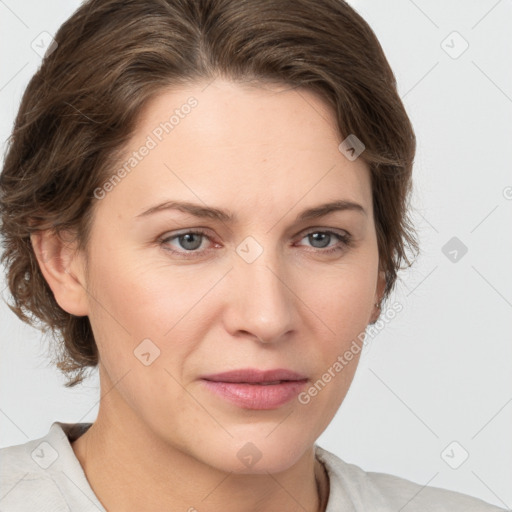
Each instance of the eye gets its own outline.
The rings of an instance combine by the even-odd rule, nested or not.
[[[310,243],[318,245],[313,245],[314,249],[318,249],[316,252],[327,254],[333,253],[344,250],[351,246],[352,238],[350,234],[346,232],[342,234],[331,230],[322,230],[316,229],[305,234],[302,239],[303,240],[307,238]],[[329,245],[333,240],[338,242],[330,246]]]
[[[172,235],[161,239],[160,242],[164,249],[180,257],[187,258],[199,257],[210,249],[202,247],[205,239],[213,241],[206,231],[195,229]],[[332,230],[322,230],[317,228],[306,233],[300,240],[308,239],[313,248],[312,252],[316,252],[322,254],[330,254],[345,250],[352,245],[352,236],[347,232],[339,233]],[[175,243],[174,247],[171,242]],[[335,242],[333,246],[332,242]]]
[[[206,232],[201,230],[190,230],[185,232],[167,237],[161,240],[161,242],[166,250],[176,254],[183,255],[186,257],[198,255],[201,253],[197,250],[201,247],[204,238],[210,239]],[[170,242],[176,240],[180,250],[177,250],[169,247]]]

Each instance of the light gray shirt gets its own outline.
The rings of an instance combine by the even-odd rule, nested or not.
[[[91,423],[73,423],[54,422],[46,436],[18,445],[0,449],[0,512],[106,512],[104,508],[90,486],[82,467],[75,455],[71,443],[90,427]],[[347,463],[329,451],[315,445],[316,456],[324,464],[329,477],[330,489],[326,512],[423,512],[428,511],[445,512],[498,512],[503,510],[474,497],[456,492],[433,487],[427,487],[393,475],[366,471],[355,465]]]

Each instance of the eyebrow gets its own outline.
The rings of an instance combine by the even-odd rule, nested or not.
[[[213,207],[208,207],[198,204],[186,201],[169,200],[152,207],[136,216],[136,218],[145,217],[157,212],[174,209],[190,214],[199,218],[208,218],[231,224],[237,223],[237,219],[236,215],[228,211]],[[295,222],[305,221],[322,217],[336,211],[355,211],[363,214],[367,217],[367,212],[360,204],[347,200],[337,200],[307,209],[297,215]]]

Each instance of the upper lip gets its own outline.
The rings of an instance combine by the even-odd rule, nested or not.
[[[295,381],[308,379],[307,377],[294,371],[286,369],[279,369],[263,370],[248,368],[250,369],[238,369],[220,373],[207,375],[203,376],[202,379],[212,381],[221,382],[244,383],[260,383],[280,381]]]

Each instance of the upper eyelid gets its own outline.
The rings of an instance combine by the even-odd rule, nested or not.
[[[339,228],[324,227],[312,226],[314,227],[305,228],[299,232],[296,236],[293,237],[294,240],[300,240],[310,234],[317,232],[332,233],[342,238],[346,237],[351,240],[353,236],[349,231]],[[207,238],[213,243],[215,243],[215,236],[211,236],[209,233],[210,229],[197,227],[198,228],[191,228],[180,230],[176,233],[171,234],[167,233],[159,238],[160,242],[167,242],[190,233],[194,233]]]
[[[215,238],[216,235],[210,235],[211,231],[209,228],[197,227],[191,227],[178,230],[178,232],[167,232],[163,234],[160,238],[162,240],[174,238],[191,233],[197,233],[210,238]],[[348,230],[341,228],[337,228],[325,226],[312,226],[308,228],[305,228],[297,233],[293,238],[300,236],[304,237],[311,233],[316,232],[333,232],[342,236],[344,234],[348,236],[353,236]]]

